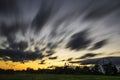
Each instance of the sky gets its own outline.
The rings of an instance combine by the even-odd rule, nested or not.
[[[83,65],[96,64],[98,61],[101,65],[102,64],[101,60],[105,59],[105,62],[111,62],[116,65],[120,66],[120,0],[0,0],[0,65],[1,63],[0,68],[7,69],[11,69],[20,70],[25,69],[28,67],[35,69],[42,68],[49,68],[52,66],[64,66],[65,63],[71,65]]]

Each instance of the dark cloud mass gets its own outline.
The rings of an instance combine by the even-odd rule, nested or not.
[[[74,58],[68,58],[67,61],[70,61]]]
[[[51,14],[52,9],[51,11],[52,7],[53,4],[51,4],[48,6],[46,2],[48,0],[42,0],[40,6],[41,4],[40,9],[38,13],[33,21],[33,27],[34,25],[37,33],[38,31],[36,30],[40,30],[45,24],[48,20]]]
[[[51,60],[57,59],[57,56],[53,57],[49,57],[50,61]]]
[[[85,31],[82,31],[73,35],[72,35],[70,40],[67,44],[67,48],[69,48],[73,50],[75,49],[76,50],[84,49],[88,47],[91,42],[91,40],[86,38],[89,38],[87,37],[89,33],[88,34],[88,30],[83,30]]]
[[[55,52],[52,50],[46,51],[47,54],[46,57],[53,55]]]
[[[7,24],[3,23],[1,23],[0,27],[0,31],[1,35],[8,37],[7,38],[12,36],[15,35],[15,34],[19,29],[20,28],[19,25],[15,24],[11,25],[8,26]]]
[[[21,30],[23,33],[25,28],[22,28],[22,26],[25,26],[17,23],[16,23],[8,26],[7,24],[3,23],[1,23],[0,28],[0,35],[4,37],[6,37],[7,41],[6,39],[7,44],[8,42],[9,48],[15,49],[19,49],[18,48],[22,50],[23,50],[28,47],[28,43],[26,41],[22,41],[16,42],[16,33]]]
[[[84,56],[80,57],[80,59],[89,58],[96,56],[96,54],[92,54],[92,51],[98,50],[101,53],[100,49],[105,48],[106,45],[114,50],[113,52],[117,52],[120,48],[119,46],[120,44],[119,39],[120,41],[120,35],[118,35],[118,34],[120,30],[120,15],[119,17],[120,11],[120,0],[68,0],[0,0],[0,58],[5,61],[10,60],[14,62],[23,62],[31,60],[42,59],[47,57],[50,60],[58,59],[59,57],[59,53],[55,52],[59,52],[59,49],[66,49],[70,51],[72,50],[81,51],[79,50],[89,51]],[[69,57],[64,61],[71,61],[74,59],[74,55],[73,58]],[[45,60],[41,60],[41,64],[44,64]],[[56,53],[55,57],[51,57],[54,53]],[[64,55],[64,53],[60,53],[62,55]],[[103,49],[106,50],[108,49]]]
[[[12,43],[10,46],[9,44],[9,48],[11,48],[15,50],[19,50],[23,51],[24,50],[28,47],[28,43],[24,41],[21,41],[17,43]]]
[[[95,45],[91,48],[89,49],[91,50],[95,50],[100,48],[107,44],[107,41],[109,40],[104,40],[100,41],[94,44]]]
[[[81,59],[93,57],[97,55],[98,54],[88,53],[84,55],[79,58],[76,59]]]
[[[45,60],[41,60],[39,64],[45,64]]]
[[[16,14],[18,12],[17,8],[18,10],[17,1],[15,0],[10,0],[12,1],[6,0],[0,0],[0,15],[2,15],[6,16],[7,15],[8,16],[10,14]]]
[[[94,8],[92,10],[88,12],[84,19],[87,20],[92,20],[101,18],[106,16],[107,15],[108,15],[113,12],[117,10],[119,10],[120,6],[120,1],[118,0],[112,1],[114,0],[103,0],[102,2],[100,1],[101,2],[94,0],[92,4],[91,3],[91,8]],[[98,6],[101,5],[103,6]]]
[[[7,50],[1,49],[0,50],[0,58],[1,58],[6,61],[10,61],[10,60],[14,62],[25,62],[31,60],[33,61],[37,59],[42,59],[43,57],[44,56],[40,53],[34,52],[25,52],[18,50],[13,50],[5,49]]]

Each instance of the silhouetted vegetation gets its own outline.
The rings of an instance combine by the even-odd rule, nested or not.
[[[42,74],[72,74],[73,75],[78,74],[85,75],[83,74],[88,75],[93,75],[91,74],[96,75],[120,75],[120,70],[117,69],[116,66],[110,63],[102,65],[96,65],[92,67],[89,67],[85,66],[82,68],[78,66],[75,67],[74,65],[74,68],[70,66],[65,65],[64,67],[56,67],[53,69],[41,69],[35,70],[31,68],[27,68],[26,70],[18,71],[20,70],[15,71],[12,69],[6,70],[0,69],[0,73],[3,74],[8,74],[23,73],[27,73]]]

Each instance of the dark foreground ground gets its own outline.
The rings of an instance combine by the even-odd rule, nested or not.
[[[95,75],[58,75],[54,74],[56,75],[52,74],[8,74],[10,75],[4,74],[0,74],[0,80],[120,80],[120,76],[109,76]]]

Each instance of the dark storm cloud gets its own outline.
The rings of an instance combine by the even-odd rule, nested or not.
[[[16,21],[17,22],[11,23],[13,24],[8,24],[5,22],[0,22],[0,35],[3,36],[5,36],[9,41],[9,36],[10,38],[13,37],[15,38],[16,33],[19,31],[21,31],[23,35],[25,33],[27,28],[25,27],[28,26],[23,23],[20,23]]]
[[[20,28],[16,25],[18,24],[10,25],[8,26],[7,24],[3,23],[0,25],[0,35],[6,37],[7,39],[8,44],[11,45],[15,40],[15,34],[19,29]]]
[[[58,44],[54,43],[51,43],[51,42],[47,44],[46,47],[41,50],[42,52],[43,50],[48,54],[44,55],[47,57],[51,56],[55,53],[55,49],[56,49]]]
[[[35,52],[40,52],[39,48],[37,47],[34,48]]]
[[[47,55],[45,55],[46,57],[50,56],[54,54],[54,52],[50,50],[51,51],[46,51]]]
[[[73,58],[67,58],[69,59],[65,59],[61,60],[61,62],[68,61],[69,62],[73,60]]]
[[[83,30],[85,31],[82,31],[73,35],[72,35],[70,40],[67,44],[67,48],[69,48],[73,50],[78,50],[87,48],[90,44],[92,40],[86,38],[88,38],[88,33],[89,35],[88,30]]]
[[[56,56],[54,57],[49,57],[50,60],[53,60],[59,58]]]
[[[81,59],[94,57],[95,56],[99,54],[88,53],[78,58],[75,59]]]
[[[7,48],[6,44],[7,46],[7,42],[5,40],[2,44],[1,42],[1,46],[4,48]]]
[[[68,58],[67,61],[70,61],[74,58]]]
[[[63,62],[67,60],[64,59],[60,61],[62,61]]]
[[[112,63],[118,65],[120,65],[120,57],[105,57],[103,58],[92,59],[82,60],[84,61],[79,61],[80,63],[85,64],[102,64],[111,62]]]
[[[45,64],[45,60],[42,60],[42,62],[41,60],[39,64]]]
[[[51,49],[51,50],[57,47],[58,44],[56,43],[51,43],[51,42],[47,44],[47,47]]]
[[[33,21],[33,23],[32,23],[37,33],[39,29],[40,30],[47,22],[50,18],[52,14],[54,14],[56,13],[52,13],[54,8],[53,6],[54,6],[55,1],[51,0],[49,1],[45,0],[41,0],[40,9]],[[50,4],[47,3],[48,1],[49,3]]]
[[[104,40],[100,41],[94,44],[92,48],[89,49],[91,50],[95,50],[101,48],[106,45],[108,40]]]
[[[17,1],[15,0],[10,0],[12,1],[6,0],[0,0],[0,15],[4,15],[7,16],[11,14],[17,13],[18,12],[17,8],[18,10]]]
[[[19,41],[21,42],[16,42],[15,44],[15,42],[9,45],[9,48],[16,50],[21,50],[21,51],[25,50],[28,46],[28,43],[24,41]]]
[[[120,1],[118,0],[103,0],[99,2],[99,1],[94,0],[90,6],[89,11],[85,17],[84,19],[87,20],[92,20],[101,18],[106,16],[107,15],[108,15],[113,12],[120,9]]]
[[[80,64],[80,61],[71,61],[68,63],[76,63]]]
[[[25,52],[18,50],[14,50],[4,49],[0,49],[0,58],[1,58],[6,61],[9,61],[10,60],[14,62],[25,62],[30,60],[34,61],[32,60],[41,59],[45,56],[43,56],[42,53],[32,52]]]
[[[25,41],[16,42],[15,39],[16,41],[16,33],[21,30],[24,31],[23,29],[26,29],[24,28],[22,29],[21,27],[23,26],[20,24],[14,23],[16,24],[8,25],[4,23],[3,22],[0,26],[0,35],[6,37],[7,41],[5,42],[8,43],[9,47],[9,48],[17,50],[17,49],[22,50],[26,49],[28,47],[28,43]]]
[[[8,37],[13,36],[11,35],[15,35],[15,34],[19,29],[20,28],[18,24],[14,23],[16,24],[10,25],[8,26],[7,24],[3,23],[1,23],[0,27],[0,31],[1,35]]]

